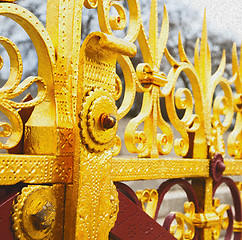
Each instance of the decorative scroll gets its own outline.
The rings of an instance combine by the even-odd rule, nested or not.
[[[0,110],[10,119],[10,124],[6,122],[2,122],[0,125],[4,130],[0,133],[0,137],[9,137],[6,143],[0,143],[0,148],[7,149],[12,148],[17,145],[21,138],[23,133],[23,126],[22,121],[18,113],[20,109],[33,107],[43,102],[46,96],[46,85],[44,81],[41,77],[29,77],[20,83],[22,75],[23,68],[21,56],[19,51],[17,47],[13,42],[8,39],[4,37],[0,37],[0,44],[5,48],[8,53],[10,60],[10,74],[8,79],[4,86],[0,90],[0,96],[1,100],[0,105]],[[35,99],[27,102],[19,102],[19,103],[9,100],[18,96],[35,82],[38,86],[38,94]],[[0,58],[0,68],[2,68],[4,59]]]
[[[137,193],[140,202],[129,192],[135,203],[143,208],[153,219],[141,212],[152,224],[157,217],[165,194],[175,185],[179,185],[186,192],[188,200],[185,204],[184,213],[173,212],[167,218],[164,225],[176,237],[182,239],[197,239],[200,231],[203,239],[218,239],[221,229],[226,229],[226,240],[232,234],[233,216],[230,207],[212,199],[217,188],[223,183],[229,185],[235,206],[234,237],[240,240],[242,220],[241,203],[238,190],[231,179],[223,178],[223,174],[241,174],[241,115],[242,98],[241,85],[242,63],[237,60],[236,46],[233,47],[233,78],[229,80],[223,77],[226,62],[225,51],[215,74],[211,73],[211,59],[207,37],[206,14],[204,18],[201,41],[197,40],[194,56],[194,65],[187,57],[179,33],[178,46],[180,61],[176,60],[168,51],[167,44],[169,29],[168,14],[164,6],[162,26],[158,36],[158,23],[157,0],[151,0],[149,36],[145,33],[138,0],[128,0],[129,14],[129,24],[125,10],[120,1],[102,0],[48,0],[48,7],[51,11],[47,14],[48,25],[50,36],[35,16],[23,8],[6,0],[0,2],[0,15],[8,17],[20,24],[29,35],[36,49],[39,62],[38,76],[28,78],[20,82],[22,75],[22,60],[16,45],[6,38],[0,36],[0,42],[9,54],[11,67],[9,79],[0,90],[0,110],[9,118],[10,123],[1,123],[0,137],[8,137],[7,142],[0,144],[0,148],[8,149],[14,147],[22,137],[23,125],[18,112],[21,108],[36,107],[25,127],[24,155],[0,155],[0,183],[6,185],[15,184],[20,181],[30,184],[50,184],[63,183],[68,184],[65,197],[66,211],[65,216],[72,220],[65,224],[68,239],[108,239],[110,231],[115,224],[119,209],[119,198],[113,181],[171,178],[160,186],[158,190],[147,190]],[[131,109],[137,91],[143,93],[143,101],[140,113],[128,123],[125,132],[125,143],[129,152],[138,154],[141,159],[130,159],[112,158],[120,153],[121,141],[116,134],[118,123]],[[81,15],[83,6],[94,10],[96,7],[101,31],[89,34],[80,48],[81,36]],[[16,201],[14,217],[16,237],[21,239],[22,217],[22,210],[31,194],[32,186]],[[32,83],[37,83],[39,90],[37,97],[28,102],[17,103],[11,100],[25,91]],[[37,219],[37,225],[41,228],[52,227],[55,200],[52,204],[46,203],[45,207],[51,210],[50,222],[43,221],[43,211],[33,213],[28,219]],[[237,115],[235,127],[228,139],[228,153],[237,160],[223,160],[225,149],[223,135],[230,126],[235,111]],[[175,140],[172,128],[164,119],[161,112],[160,98],[164,98],[169,119],[174,128],[179,132],[180,136]],[[115,104],[122,94],[122,83],[116,72],[117,62],[121,67],[125,80],[124,99],[119,110]],[[144,62],[138,64],[135,70],[130,58],[134,57],[137,51],[135,40],[139,42]],[[176,89],[179,77],[184,73],[191,83],[192,89],[182,88]],[[164,54],[172,68],[167,74],[160,71],[160,66]],[[174,147],[175,154],[184,158],[175,159],[159,159],[159,155],[168,155]],[[115,31],[127,31],[124,38],[116,38]],[[39,237],[32,225],[32,235],[24,234],[28,238],[35,238]],[[218,85],[222,87],[223,96],[216,96],[215,91]],[[236,94],[232,95],[231,83],[235,83]],[[46,235],[42,232],[41,238],[52,238],[52,233]],[[177,109],[183,110],[183,116],[179,118]],[[194,177],[191,182],[181,177]],[[29,226],[28,222],[23,223],[25,231]],[[176,230],[170,225],[176,220]],[[64,202],[63,193],[58,200]],[[0,58],[0,68],[4,64]],[[154,224],[159,230],[164,229]],[[169,234],[165,232],[164,239]],[[116,14],[111,15],[113,9]]]
[[[236,184],[232,179],[225,177],[219,181],[215,183],[213,190],[213,196],[216,192],[216,191],[220,185],[224,183],[225,184],[228,186],[233,200],[234,210],[234,225],[232,224],[233,222],[233,215],[231,212],[230,217],[228,212],[228,217],[232,218],[232,222],[228,228],[229,229],[230,226],[231,230],[228,230],[227,231],[226,235],[229,234],[227,235],[231,234],[227,232],[231,231],[232,233],[232,228],[234,228],[234,239],[238,240],[241,239],[242,233],[239,229],[241,228],[239,227],[242,220],[242,210],[241,199],[239,190],[236,185]]]
[[[230,134],[228,140],[228,151],[230,155],[235,157],[236,158],[242,158],[241,145],[242,138],[241,140],[242,132],[241,124],[242,114],[242,109],[241,107],[242,101],[242,59],[241,57],[240,62],[238,65],[237,49],[235,44],[233,45],[232,56],[232,69],[233,73],[236,78],[235,80],[235,84],[236,92],[233,97],[234,99],[234,107],[236,114],[236,121],[235,126],[233,130]]]
[[[177,239],[197,239],[193,237],[195,236],[195,227],[191,219],[190,220],[190,216],[195,216],[194,205],[192,202],[186,202],[184,205],[184,210],[186,214],[183,214],[178,212],[174,213],[170,213],[166,218],[163,225],[166,229],[170,231],[170,233]],[[176,224],[173,225],[172,223],[175,219],[176,223]],[[189,215],[189,216],[186,215],[190,214]]]
[[[204,19],[201,42],[200,53],[199,52],[199,40],[197,40],[194,56],[194,66],[192,65],[187,57],[179,34],[179,52],[181,63],[177,62],[170,55],[167,50],[166,53],[167,59],[173,67],[167,76],[168,82],[174,82],[181,71],[185,72],[191,82],[194,97],[195,111],[198,115],[192,114],[193,102],[192,104],[191,94],[189,94],[187,89],[178,89],[175,98],[177,108],[186,109],[186,111],[182,119],[180,121],[175,115],[175,107],[168,109],[168,114],[172,123],[182,135],[184,140],[183,146],[188,145],[188,137],[185,132],[191,132],[196,131],[192,145],[193,151],[193,157],[197,156],[199,157],[206,156],[207,152],[206,147],[208,144],[210,157],[214,156],[215,152],[225,153],[222,135],[227,130],[231,123],[233,115],[233,101],[232,92],[230,85],[234,79],[230,80],[230,81],[222,77],[225,66],[225,53],[224,53],[218,70],[212,75],[211,72],[211,58],[208,46],[207,39],[206,14]],[[219,96],[215,98],[213,105],[212,102],[215,89],[219,84],[225,93],[224,97]],[[167,96],[167,109],[172,103],[173,93]],[[222,123],[219,116],[224,114],[225,118]],[[169,84],[166,85],[162,91],[167,90]],[[185,100],[181,98],[183,94],[185,96]],[[213,114],[211,117],[211,112],[213,109]],[[206,139],[206,145],[204,142]],[[183,125],[179,124],[182,122]]]
[[[147,189],[143,191],[139,190],[136,193],[137,196],[140,202],[141,202],[142,208],[150,217],[154,218],[155,216],[158,200],[158,194],[156,190],[152,189]],[[146,208],[145,206],[146,203]]]
[[[143,92],[143,101],[140,114],[131,120],[127,126],[125,133],[125,143],[129,152],[134,153],[138,153],[140,157],[148,157],[155,158],[161,155],[170,154],[174,143],[174,150],[177,155],[198,158],[202,158],[213,157],[215,153],[221,153],[224,157],[225,151],[225,146],[223,138],[223,134],[229,127],[232,121],[234,109],[234,99],[230,85],[234,82],[238,71],[235,64],[234,71],[234,77],[230,80],[224,78],[223,75],[225,67],[225,51],[223,54],[220,65],[216,72],[212,76],[211,71],[211,58],[207,38],[206,13],[204,19],[201,42],[201,48],[199,53],[199,40],[197,41],[194,56],[194,65],[190,62],[186,54],[179,33],[179,42],[178,46],[180,58],[180,62],[176,61],[170,54],[166,47],[169,29],[169,23],[168,16],[165,6],[164,9],[162,26],[158,37],[157,6],[157,0],[151,0],[149,39],[147,36],[141,19],[137,20],[140,16],[139,7],[138,3],[131,5],[129,2],[130,12],[130,25],[126,36],[124,40],[133,42],[137,38],[143,55],[144,63],[138,64],[134,78],[136,82],[136,91]],[[97,7],[101,30],[106,33],[113,35],[113,30],[120,30],[124,29],[126,19],[124,9],[121,4],[111,1],[108,7],[106,1],[103,1],[98,4],[88,5],[89,8]],[[173,134],[171,128],[164,120],[161,113],[159,97],[164,97],[166,100],[166,109],[170,120],[173,126],[179,131],[182,138],[173,140]],[[190,81],[192,88],[192,93],[191,90],[180,88],[175,92],[175,87],[178,79],[181,73],[185,73]],[[164,53],[168,61],[172,67],[167,76],[159,70],[162,58]],[[213,102],[215,90],[219,84],[222,88],[225,96],[217,96]],[[109,16],[109,11],[112,6],[117,10],[118,16]],[[176,109],[183,109],[185,113],[181,119],[178,116]],[[128,71],[133,72],[133,67],[126,63]],[[131,88],[128,84],[125,90],[132,92]],[[140,125],[144,122],[144,129],[140,131]],[[132,104],[133,100],[132,97],[128,104]],[[221,116],[224,116],[224,121],[221,120]],[[232,134],[231,137],[236,135]]]
[[[44,154],[50,154],[56,151],[54,126],[55,118],[55,106],[54,91],[53,76],[55,72],[55,60],[54,49],[47,33],[45,29],[38,19],[29,11],[15,4],[7,3],[0,3],[0,15],[10,18],[17,23],[20,24],[30,37],[35,47],[38,57],[38,67],[39,69],[37,77],[29,77],[20,83],[23,68],[20,53],[15,44],[8,39],[1,37],[0,42],[2,46],[6,49],[10,59],[10,74],[7,82],[0,91],[0,96],[2,100],[0,109],[9,119],[11,123],[2,123],[3,131],[1,136],[10,136],[5,144],[1,144],[1,148],[9,149],[15,146],[20,141],[23,131],[23,125],[18,112],[22,108],[26,108],[35,106],[34,113],[31,117],[31,121],[28,122],[25,127],[25,152],[33,154],[39,153]],[[10,100],[24,92],[27,88],[31,86],[35,81],[38,86],[38,93],[37,97],[30,101],[23,103],[16,103]],[[47,132],[48,132],[50,142],[47,144],[46,140]],[[38,135],[38,140],[36,140],[36,135]]]
[[[219,219],[218,224],[216,224],[213,228],[213,233],[214,239],[219,239],[222,228],[224,230],[226,230],[226,234],[225,239],[230,239],[232,235],[233,221],[233,216],[232,211],[229,205],[227,204],[220,204],[220,203],[219,199],[213,199],[213,206],[216,213]],[[227,216],[224,215],[227,214]]]
[[[127,24],[125,11],[123,6],[117,1],[107,0],[95,1],[95,4],[90,4],[91,0],[85,0],[86,4],[88,1],[89,5],[89,6],[93,6],[92,8],[97,6],[99,22],[100,26],[102,32],[112,35],[113,35],[113,30],[123,30],[126,26]],[[125,41],[130,42],[134,42],[137,38],[139,32],[140,26],[140,10],[139,1],[137,0],[128,0],[129,13],[130,17],[129,22],[129,27],[127,33],[127,34],[124,38]],[[112,16],[109,15],[110,11],[111,8],[115,8],[117,12],[117,16],[111,15]]]
[[[125,133],[125,142],[127,149],[131,152],[139,153],[139,157],[158,157],[159,154],[168,154],[172,149],[173,137],[171,129],[167,123],[164,120],[161,113],[159,98],[161,94],[160,88],[165,86],[167,82],[166,77],[163,72],[159,72],[159,67],[165,48],[168,37],[168,17],[166,9],[165,7],[160,37],[158,39],[157,32],[158,23],[157,20],[157,2],[153,0],[151,4],[149,41],[147,38],[142,23],[141,25],[138,37],[138,41],[139,41],[145,62],[138,65],[136,70],[138,81],[136,82],[138,91],[144,92],[144,97],[142,107],[140,114],[128,123]],[[138,126],[144,121],[144,131],[138,131]],[[157,134],[157,127],[161,128],[162,134]]]
[[[182,239],[186,240],[194,239],[198,239],[198,229],[209,229],[214,239],[219,239],[221,230],[226,230],[225,238],[226,240],[231,239],[233,228],[233,214],[229,205],[220,203],[219,199],[213,198],[212,208],[209,211],[200,209],[197,196],[192,186],[188,181],[181,179],[175,179],[173,180],[169,180],[161,184],[157,191],[153,189],[141,191],[142,190],[137,191],[135,196],[133,191],[126,185],[118,183],[116,185],[127,197],[139,206],[141,205],[144,211],[149,215],[155,219],[157,219],[159,211],[165,195],[173,186],[178,185],[185,191],[189,201],[184,203],[184,213],[176,212],[171,212],[165,219],[163,226],[177,239]],[[231,191],[233,197],[235,208],[235,221],[234,223],[235,239],[240,239],[240,230],[241,204],[238,190],[232,179],[224,178],[215,184],[213,195],[215,194],[217,188],[223,183],[227,184]],[[146,203],[146,208],[144,207],[144,203]]]
[[[149,36],[145,33],[140,11],[139,0],[127,1],[129,9],[129,22],[124,7],[120,2],[107,0],[95,1],[86,0],[83,5],[87,8],[97,8],[97,12],[101,31],[109,36],[108,39],[112,39],[113,44],[109,44],[109,48],[115,50],[118,42],[122,51],[118,50],[118,55],[112,57],[122,66],[125,82],[125,91],[123,104],[117,112],[117,120],[123,118],[131,108],[134,100],[135,92],[143,92],[143,100],[141,112],[127,124],[125,135],[125,144],[129,152],[138,153],[139,157],[147,157],[156,158],[160,155],[168,155],[174,146],[175,153],[179,156],[194,158],[213,158],[216,153],[225,154],[225,144],[222,136],[231,124],[234,112],[237,112],[237,119],[235,127],[228,140],[228,151],[231,156],[239,156],[240,122],[240,72],[237,60],[236,46],[233,47],[233,77],[229,80],[223,77],[226,63],[226,57],[224,51],[219,67],[215,73],[211,74],[211,57],[207,37],[206,12],[204,18],[201,41],[198,39],[195,46],[194,59],[194,64],[187,58],[179,33],[178,46],[180,62],[173,58],[166,47],[168,38],[169,26],[168,13],[164,5],[163,18],[159,36],[158,32],[158,13],[156,0],[151,0],[149,31]],[[97,75],[99,62],[89,54],[85,61],[89,69],[85,74],[88,79],[88,89],[98,87],[102,84],[102,88],[112,92],[114,100],[119,99],[121,92],[121,83],[119,78],[115,73],[115,68],[103,63],[102,70],[109,79],[116,79],[106,83],[104,75]],[[135,71],[133,66],[126,52],[127,48],[120,40],[130,44],[138,40],[145,63],[139,63]],[[163,118],[161,112],[160,97],[165,98],[167,112],[171,123],[182,136],[174,140],[174,135],[170,126]],[[183,88],[176,89],[178,79],[183,73],[187,76],[192,86],[191,90]],[[167,75],[160,71],[161,60],[164,54],[172,67]],[[123,39],[115,38],[115,31],[123,31],[126,27],[127,32]],[[215,91],[218,85],[222,88],[223,95],[216,96]],[[233,96],[230,84],[235,83],[237,93]],[[185,112],[182,117],[178,116],[177,109],[181,109]],[[116,10],[116,15],[110,14],[112,8]],[[107,47],[102,40],[103,48]]]
[[[167,217],[164,222],[164,227],[170,231],[177,239],[197,239],[198,235],[195,235],[195,228],[212,228],[213,239],[219,239],[220,235],[221,229],[227,229],[226,235],[225,239],[230,239],[232,234],[233,219],[232,212],[229,205],[224,204],[220,205],[220,201],[216,198],[214,207],[213,212],[205,213],[203,214],[195,213],[195,208],[193,202],[185,202],[184,207],[184,213],[175,212],[171,212]],[[176,225],[172,225],[172,223],[175,219],[177,223]],[[223,216],[227,210],[228,217]]]

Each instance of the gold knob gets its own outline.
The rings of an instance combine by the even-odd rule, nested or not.
[[[114,127],[116,123],[116,119],[114,115],[105,113],[103,113],[100,117],[100,124],[102,128],[103,129],[105,130],[110,129]]]
[[[32,214],[32,217],[34,226],[38,229],[40,229],[44,230],[50,227],[55,220],[56,213],[55,209],[51,203],[50,202],[46,202],[37,212],[38,213]]]

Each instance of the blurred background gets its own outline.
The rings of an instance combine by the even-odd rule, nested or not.
[[[209,44],[211,52],[213,65],[213,69],[216,70],[222,55],[222,50],[226,48],[227,58],[227,65],[225,77],[231,76],[231,55],[232,43],[236,42],[238,47],[242,38],[242,5],[240,0],[226,0],[228,1],[212,0],[158,0],[158,12],[159,23],[161,26],[163,11],[163,3],[167,8],[169,16],[170,27],[168,43],[167,47],[173,56],[177,58],[178,50],[177,46],[178,42],[178,32],[181,31],[183,43],[187,54],[191,60],[193,59],[194,47],[197,38],[201,36],[202,21],[204,14],[204,10],[206,7],[207,16]],[[1,23],[0,27],[1,35],[9,37],[19,48],[21,52],[24,64],[24,78],[29,75],[33,75],[37,74],[37,57],[33,45],[25,32],[16,24],[12,21],[6,18],[1,16]],[[25,7],[36,15],[45,26],[46,18],[46,0],[18,0],[17,4]],[[82,33],[82,41],[91,31],[98,31],[99,28],[96,10],[83,9]],[[148,33],[150,0],[141,0],[140,2],[142,17],[146,32]],[[4,81],[8,75],[8,60],[6,54],[1,47],[1,53],[5,61],[5,68],[0,73],[0,79]],[[139,50],[133,61],[136,66],[138,62],[142,62],[142,57]],[[162,62],[160,69],[166,73],[170,67],[166,62]],[[115,34],[121,37],[124,36],[127,29],[123,31],[116,31]],[[128,17],[128,6],[127,1],[118,1],[122,3],[127,10]],[[188,87],[189,83],[184,79],[184,85]]]

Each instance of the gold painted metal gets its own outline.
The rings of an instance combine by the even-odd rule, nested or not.
[[[158,200],[158,192],[154,189],[147,189],[143,191],[142,190],[138,190],[136,193],[137,196],[142,205],[142,209],[151,217],[154,218],[155,216]],[[145,206],[146,203],[146,208]]]
[[[12,147],[16,145],[20,139],[23,129],[20,119],[13,108],[21,108],[35,106],[34,111],[29,120],[25,126],[25,153],[30,154],[52,154],[56,153],[56,141],[55,118],[55,105],[54,92],[53,77],[55,70],[55,58],[54,49],[49,36],[46,30],[37,18],[27,10],[15,4],[7,3],[0,3],[0,15],[13,19],[16,23],[20,24],[30,37],[36,49],[38,57],[38,77],[30,77],[21,83],[19,85],[22,73],[22,64],[19,52],[15,46],[9,40],[2,38],[1,42],[8,52],[10,57],[11,65],[11,69],[9,78],[6,84],[2,89],[1,98],[2,107],[1,108],[2,112],[9,118],[13,129],[11,139],[15,139],[11,145]],[[16,96],[21,93],[34,82],[39,83],[39,92],[36,101],[32,101],[22,104],[15,104],[10,101],[11,104],[6,106],[4,99],[8,99]],[[49,142],[45,141],[48,137]],[[5,124],[4,126],[10,126]]]
[[[2,154],[0,157],[0,173],[1,171],[0,180],[0,185],[12,185],[21,182],[34,184],[53,183],[70,183],[74,180],[72,179],[73,173],[73,167],[72,158],[64,157],[62,158],[54,156],[36,155],[20,155],[6,154]]]
[[[195,213],[195,207],[193,202],[185,202],[184,206],[184,210],[185,214],[177,212],[175,212],[175,218],[177,222],[177,225],[173,225],[169,231],[178,239],[193,239],[195,232],[195,228],[202,228],[209,230],[213,233],[209,236],[213,238],[210,239],[219,239],[221,230],[228,229],[229,221],[228,217],[224,216],[225,212],[231,207],[226,204],[220,204],[219,199],[213,199],[213,207],[211,212],[201,213]]]
[[[181,213],[176,213],[175,218],[177,224],[172,226],[171,225],[170,232],[176,239],[189,240],[194,238],[195,232],[195,228],[190,219],[186,217],[187,216]]]
[[[239,221],[234,220],[233,229],[234,232],[242,232],[242,222],[237,222]]]
[[[0,43],[6,50],[10,58],[10,62],[11,66],[10,74],[8,80],[5,84],[0,90],[0,94],[1,104],[0,108],[1,112],[5,114],[9,118],[10,124],[6,122],[1,123],[2,130],[0,136],[3,137],[9,137],[6,143],[0,143],[0,149],[9,149],[14,147],[18,144],[21,139],[23,132],[23,124],[18,112],[20,109],[33,107],[43,102],[46,96],[46,84],[42,77],[29,77],[20,83],[21,78],[22,76],[23,66],[21,57],[20,52],[17,47],[13,42],[8,39],[4,37],[0,37]],[[34,83],[37,83],[38,87],[38,94],[35,99],[28,102],[23,102],[18,103],[10,100],[18,96],[22,93],[29,87]],[[4,59],[0,58],[0,63],[1,69],[3,66],[3,60]]]
[[[74,215],[75,227],[73,234],[70,238],[77,239],[107,239],[109,232],[114,225],[118,211],[118,195],[111,178],[111,163],[113,142],[116,138],[117,122],[110,128],[103,129],[100,120],[103,114],[112,114],[118,120],[121,113],[117,110],[114,100],[119,94],[115,87],[120,81],[115,72],[116,57],[120,54],[125,54],[131,56],[135,54],[136,50],[135,46],[113,36],[101,33],[92,33],[87,37],[82,45],[81,52],[81,60],[79,68],[83,83],[83,88],[84,94],[77,97],[77,103],[79,116],[80,138],[80,145],[76,147],[76,151],[81,152],[75,156],[73,190],[76,194],[72,199]],[[105,75],[97,74],[100,70]],[[99,89],[101,83],[103,88]],[[114,58],[109,58],[111,54]]]
[[[193,203],[191,202],[185,202],[184,205],[184,210],[185,214],[178,212],[174,212],[175,214],[175,219],[177,223],[177,224],[171,226],[170,231],[171,234],[178,239],[187,240],[193,239],[195,235],[195,226],[193,222],[193,219],[195,215],[195,207]]]
[[[138,39],[145,63],[139,63],[136,70],[137,78],[136,82],[138,91],[143,92],[144,95],[142,107],[140,114],[129,122],[125,131],[125,143],[128,150],[132,153],[138,153],[140,157],[148,157],[157,158],[161,154],[168,154],[172,149],[173,135],[170,127],[164,120],[161,113],[159,98],[162,94],[161,91],[161,87],[164,87],[168,82],[164,73],[160,72],[159,70],[162,57],[165,50],[166,44],[168,37],[168,31],[169,27],[168,20],[168,16],[165,6],[164,9],[164,13],[160,36],[158,38],[157,5],[157,1],[151,1],[150,24],[149,41],[145,33],[142,22],[139,30]],[[139,125],[144,122],[144,131],[137,131]],[[157,127],[161,128],[162,134],[157,134]]]
[[[225,175],[242,175],[241,143],[242,139],[242,81],[242,58],[238,62],[236,45],[233,46],[232,63],[233,78],[229,80],[223,77],[226,63],[225,51],[215,74],[211,73],[211,59],[207,36],[206,13],[204,17],[201,41],[198,39],[195,46],[194,64],[188,59],[183,46],[180,33],[178,39],[179,61],[172,56],[166,47],[169,31],[168,14],[165,5],[160,33],[158,37],[158,23],[157,0],[151,0],[149,34],[146,34],[142,20],[139,0],[127,0],[130,14],[126,14],[122,2],[105,0],[48,0],[46,29],[32,13],[9,0],[0,1],[0,15],[10,18],[23,27],[30,37],[35,47],[38,57],[38,76],[31,76],[21,82],[23,63],[17,46],[6,37],[0,37],[0,43],[6,50],[9,56],[11,66],[8,81],[0,90],[0,111],[9,118],[9,122],[2,122],[0,136],[8,139],[0,143],[0,149],[10,149],[17,145],[24,134],[24,153],[0,154],[0,185],[10,185],[22,182],[29,184],[51,184],[51,186],[29,186],[23,190],[14,206],[13,218],[16,238],[27,239],[98,239],[105,240],[115,223],[118,211],[118,194],[112,181],[123,181],[170,178],[192,178],[192,185],[198,197],[200,208],[196,214],[192,203],[185,203],[185,214],[176,213],[178,229],[172,233],[179,239],[193,239],[195,227],[201,228],[199,239],[218,239],[221,228],[226,229],[227,220],[223,216],[229,205],[221,205],[212,198],[213,181],[209,169],[210,162],[216,153],[224,155],[227,150],[232,159],[225,159]],[[81,24],[83,7],[96,10],[101,31],[90,33],[81,45]],[[128,123],[124,134],[124,144],[116,133],[119,122],[129,111],[133,104],[136,92],[143,92],[142,111]],[[146,190],[137,193],[146,212],[153,218],[157,199],[157,192]],[[18,103],[11,101],[34,83],[38,84],[38,94],[33,100]],[[115,103],[122,95],[122,83],[116,72],[117,62],[121,67],[125,80],[124,99],[119,109]],[[193,89],[180,88],[176,89],[177,82],[182,71],[186,74]],[[140,46],[144,62],[139,63],[135,69],[130,59],[136,55],[136,39]],[[126,145],[129,152],[138,154],[139,158],[131,158],[113,157],[119,154],[122,144]],[[19,110],[34,107],[34,111],[26,124],[23,124]],[[164,120],[161,113],[160,98],[165,98],[167,112],[173,127]],[[159,70],[164,55],[172,67],[167,75]],[[236,113],[235,129],[229,134],[227,145],[224,141],[223,135],[230,127],[234,113]],[[128,26],[124,38],[116,37],[115,31],[124,29]],[[222,88],[223,95],[215,96],[214,92],[219,84]],[[159,158],[159,155],[169,155],[173,149],[176,155],[184,158],[170,156]],[[177,116],[177,108],[185,111],[181,119]],[[241,223],[235,222],[234,229],[240,231]],[[174,128],[179,132],[180,137],[175,140]],[[231,84],[235,84],[236,93],[232,92]],[[116,15],[109,14],[114,7]],[[1,57],[0,68],[4,64]],[[38,228],[33,230],[33,224]]]
[[[230,155],[235,157],[237,159],[242,157],[241,148],[240,149],[241,137],[241,118],[242,114],[241,109],[241,96],[242,90],[241,86],[242,80],[242,58],[241,56],[240,61],[238,64],[237,49],[235,44],[233,45],[232,56],[232,69],[233,73],[236,77],[235,82],[234,80],[236,92],[234,95],[234,107],[236,114],[236,121],[234,129],[229,136],[228,141],[228,151]]]
[[[233,175],[242,175],[242,163],[241,159],[225,159],[224,164],[225,162],[226,167],[224,173],[224,175],[230,176]]]
[[[56,185],[53,187],[48,186],[44,186],[32,185],[22,189],[21,194],[17,197],[16,202],[13,207],[13,212],[12,216],[13,224],[13,228],[15,235],[16,239],[24,239],[28,240],[33,239],[39,240],[46,239],[58,239],[62,238],[62,233],[60,230],[63,228],[62,223],[63,219],[64,189],[62,185]]]
[[[214,215],[213,212],[213,179],[210,177],[206,178],[193,178],[192,181],[192,185],[195,191],[198,198],[199,208],[198,214],[202,214],[199,216],[203,216],[206,215],[209,217],[211,213]],[[203,227],[199,232],[201,239],[212,239],[212,228],[207,228]]]
[[[112,158],[112,168],[111,173],[113,181],[123,181],[140,180],[144,179],[148,180],[155,179],[177,178],[186,177],[209,177],[209,160],[205,159],[177,159],[179,158],[173,159],[146,159],[124,158],[126,159],[118,158]]]

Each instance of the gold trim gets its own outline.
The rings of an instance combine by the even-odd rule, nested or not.
[[[234,220],[233,229],[234,232],[242,232],[242,222],[237,222],[239,221]]]
[[[66,157],[46,156],[22,155],[18,155],[2,154],[0,157],[0,185],[10,185],[15,184],[19,182],[39,184],[44,183],[72,183],[72,157]]]
[[[242,175],[242,160],[237,159],[233,160],[235,159],[228,159],[224,161],[226,167],[224,172],[223,175]]]
[[[131,158],[127,159],[117,158],[112,158],[112,169],[111,173],[113,181],[121,181],[140,180],[144,179],[145,180],[169,178],[192,177],[209,177],[209,159],[174,159],[170,160],[166,159],[139,159]]]

